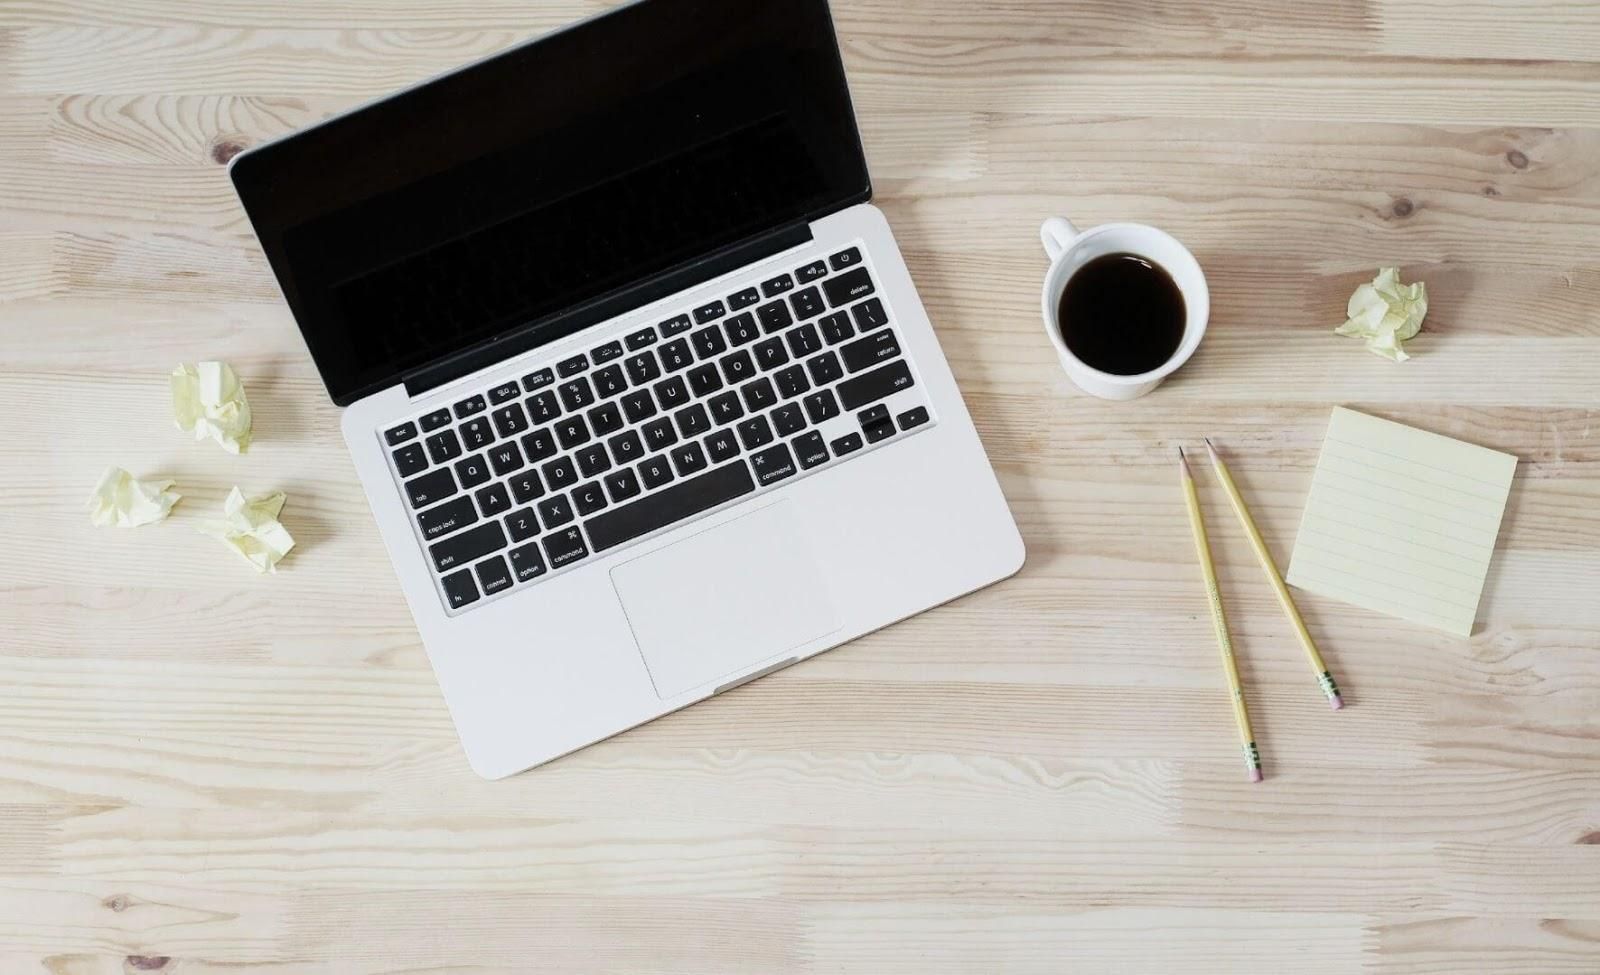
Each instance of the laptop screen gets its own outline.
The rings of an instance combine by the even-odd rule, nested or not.
[[[340,406],[393,384],[409,371],[531,325],[557,336],[560,313],[789,222],[814,218],[870,196],[868,178],[826,0],[642,0],[430,81],[235,158],[231,176],[331,396]]]

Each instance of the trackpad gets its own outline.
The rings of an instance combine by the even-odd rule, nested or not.
[[[610,574],[657,692],[664,699],[730,677],[836,630],[841,623],[805,537],[789,513],[790,503],[785,500],[613,568]]]

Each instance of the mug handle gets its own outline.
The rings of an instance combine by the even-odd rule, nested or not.
[[[1044,221],[1040,229],[1040,235],[1043,246],[1049,258],[1053,261],[1059,257],[1079,234],[1077,228],[1067,219],[1060,217],[1051,217]]]

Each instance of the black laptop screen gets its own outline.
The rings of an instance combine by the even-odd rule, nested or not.
[[[869,195],[868,179],[826,0],[642,0],[333,119],[236,158],[231,176],[332,398],[341,405],[399,381],[408,371],[530,325],[785,223],[816,217]]]

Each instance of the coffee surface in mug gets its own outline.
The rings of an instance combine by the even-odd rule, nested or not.
[[[1114,375],[1139,375],[1160,367],[1175,354],[1184,336],[1187,312],[1182,290],[1166,270],[1146,258],[1130,253],[1111,253],[1089,260],[1072,275],[1062,292],[1057,317],[1063,341],[1072,354],[1092,368]]]

